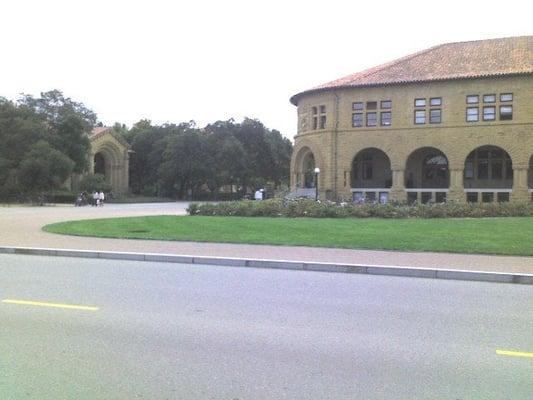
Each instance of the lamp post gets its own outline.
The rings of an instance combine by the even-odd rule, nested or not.
[[[315,176],[315,201],[318,201],[318,192],[319,188],[318,180],[318,176],[320,172],[320,170],[317,166],[314,170]]]

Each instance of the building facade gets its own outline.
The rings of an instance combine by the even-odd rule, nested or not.
[[[533,189],[533,36],[446,44],[441,45],[297,94],[290,101],[297,106],[298,127],[291,164],[291,190],[304,193],[318,185],[320,199],[387,202],[392,200],[428,202],[457,201],[531,201]],[[318,182],[315,181],[314,167],[319,167]]]
[[[93,174],[97,173],[105,176],[106,182],[110,184],[114,195],[120,195],[127,194],[129,190],[129,145],[120,135],[114,132],[112,128],[106,127],[95,127],[89,136],[91,146],[89,157],[89,173]]]

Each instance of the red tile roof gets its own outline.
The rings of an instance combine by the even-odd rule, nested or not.
[[[374,86],[460,79],[526,74],[533,74],[533,36],[516,37],[442,44],[393,61],[342,78],[299,93],[291,97],[290,101],[296,106],[302,95],[343,88]]]

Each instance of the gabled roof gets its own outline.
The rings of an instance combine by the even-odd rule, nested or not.
[[[333,81],[294,95],[290,100],[295,106],[302,95],[343,88],[387,85],[435,81],[527,74],[533,74],[533,36],[514,37],[443,44],[416,53]]]
[[[104,135],[109,134],[114,137],[117,141],[126,147],[129,148],[129,144],[127,142],[121,135],[116,133],[113,129],[112,127],[94,127],[89,136],[90,141],[93,141],[100,137]]]

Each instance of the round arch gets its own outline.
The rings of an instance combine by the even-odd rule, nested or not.
[[[350,170],[350,184],[352,188],[391,188],[392,184],[392,178],[391,161],[387,154],[381,149],[374,147],[370,147],[361,150],[353,157]]]
[[[418,188],[447,189],[449,186],[449,164],[448,159],[442,151],[433,147],[422,147],[412,152],[407,159],[405,173],[405,188]]]
[[[302,188],[311,185],[311,177],[309,172],[312,168],[313,172],[312,185],[315,186],[314,177],[314,167],[320,167],[321,171],[319,178],[320,183],[324,174],[323,164],[321,155],[317,148],[311,143],[306,141],[298,143],[293,153],[291,161],[291,169],[292,187],[293,189]]]
[[[512,189],[513,183],[513,162],[508,152],[501,147],[492,145],[484,145],[473,149],[467,156],[464,163],[464,183],[465,189]]]

